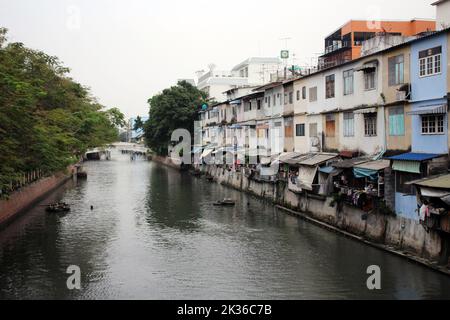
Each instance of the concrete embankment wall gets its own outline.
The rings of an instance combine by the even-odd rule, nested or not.
[[[449,275],[450,270],[443,266],[437,266],[436,263],[442,261],[444,239],[435,231],[428,231],[417,221],[401,217],[379,213],[373,213],[367,214],[360,209],[344,204],[340,210],[331,204],[332,198],[292,193],[284,182],[273,183],[256,181],[248,178],[242,173],[234,172],[214,166],[203,166],[201,169],[202,173],[213,177],[216,182],[264,199],[284,208],[292,213],[328,228],[334,230],[378,248],[388,251],[417,262]],[[153,157],[154,161],[179,169],[180,168],[165,157]]]
[[[25,186],[11,194],[8,200],[0,200],[0,227],[4,227],[6,225],[34,204],[42,199],[51,192],[71,178],[71,174],[59,173],[52,176],[41,179],[27,186]],[[72,168],[70,168],[68,172],[72,172]]]
[[[222,168],[214,167],[203,168],[204,172],[212,176],[217,182],[252,194],[266,199],[276,204],[305,214],[310,217],[367,240],[392,247],[396,250],[409,252],[419,257],[435,261],[440,260],[442,240],[439,234],[433,231],[427,232],[419,222],[405,218],[378,213],[368,214],[357,208],[346,205],[340,210],[331,206],[332,199],[293,193],[288,189],[287,184],[281,182],[275,183],[260,182],[248,179],[245,175],[228,171]]]
[[[177,169],[181,169],[180,165],[175,164],[170,158],[162,156],[152,155],[150,157],[149,155],[149,160],[154,161],[173,168]]]

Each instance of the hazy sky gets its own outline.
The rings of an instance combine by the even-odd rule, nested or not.
[[[197,70],[206,69],[208,64],[213,63],[221,70],[226,70],[251,56],[278,56],[285,43],[281,38],[290,37],[289,49],[296,53],[297,63],[301,65],[310,64],[313,58],[323,51],[323,38],[351,19],[394,19],[435,18],[435,11],[431,4],[434,0],[312,0],[308,1],[294,0],[119,0],[0,0],[0,25],[9,29],[9,40],[22,42],[31,47],[59,57],[72,70],[71,76],[84,85],[91,87],[93,95],[99,98],[99,102],[109,107],[117,106],[128,116],[148,113],[147,99],[164,88],[174,84],[178,78],[194,78]]]

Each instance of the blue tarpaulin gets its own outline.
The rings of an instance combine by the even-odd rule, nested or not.
[[[373,181],[378,179],[378,171],[368,169],[360,168],[353,168],[353,171],[355,178],[368,178]]]
[[[319,171],[323,173],[330,174],[335,170],[335,168],[331,166],[327,167],[325,167],[319,168]]]
[[[436,154],[435,154],[415,153],[407,153],[396,156],[390,157],[388,159],[392,160],[403,161],[425,161],[440,157],[442,155]]]

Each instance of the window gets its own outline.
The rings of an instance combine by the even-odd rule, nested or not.
[[[293,118],[286,118],[284,123],[285,133],[285,138],[294,137],[293,128]]]
[[[441,66],[442,60],[441,62],[442,46],[437,47],[426,50],[419,52],[419,71],[420,77],[430,76],[435,75],[441,73]]]
[[[293,92],[289,92],[289,104],[292,104],[293,102]]]
[[[296,127],[296,136],[299,137],[304,137],[305,135],[305,124],[297,124]]]
[[[305,100],[306,98],[306,86],[302,87],[302,99]]]
[[[349,95],[353,94],[354,90],[354,71],[352,70],[348,70],[343,72],[344,82],[344,95]]]
[[[259,98],[257,101],[257,110],[261,110],[261,101]]]
[[[314,102],[317,101],[317,87],[313,87],[309,89],[309,100],[310,102]]]
[[[252,107],[251,109],[251,102],[249,101],[247,102],[245,102],[244,105],[244,112],[246,112],[251,111]]]
[[[326,97],[327,99],[336,97],[335,96],[335,76],[334,74],[332,75],[326,76]]]
[[[298,102],[300,99],[300,90],[297,90],[296,93],[296,98]]]
[[[310,124],[309,125],[309,136],[312,137],[318,137],[318,127],[317,123],[312,123]]]
[[[333,114],[326,116],[326,137],[335,137],[335,115]]]
[[[389,135],[392,136],[403,136],[405,135],[404,114],[404,110],[403,106],[399,106],[401,107],[396,107],[390,108],[389,113]]]
[[[444,132],[444,115],[423,115],[422,118],[422,134],[425,135],[443,134]]]
[[[286,92],[284,95],[284,104],[286,105],[288,102],[288,96]]]
[[[402,54],[388,59],[389,77],[389,86],[393,86],[403,84],[404,82],[404,55]]]
[[[365,90],[373,90],[375,89],[376,77],[376,71],[372,69],[368,69],[370,70],[364,72],[364,76]]]
[[[270,109],[271,105],[271,97],[269,97],[271,96],[267,97],[267,104]]]
[[[273,98],[273,106],[276,106],[276,96],[274,93]]]
[[[364,114],[364,124],[365,136],[370,137],[376,136],[377,134],[377,114],[375,113],[367,113],[369,114]]]
[[[344,122],[344,137],[354,137],[354,113],[352,112],[347,112],[343,114]]]
[[[406,184],[409,182],[417,180],[421,178],[421,175],[413,173],[410,173],[397,171],[395,172],[396,186],[396,192],[408,195],[415,195],[415,189],[414,185]]]

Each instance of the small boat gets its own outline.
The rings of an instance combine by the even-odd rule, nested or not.
[[[83,171],[81,171],[77,173],[77,178],[80,179],[87,179],[87,172]]]
[[[65,203],[55,203],[47,206],[46,211],[50,213],[62,213],[69,212],[71,209],[69,205]]]
[[[215,202],[213,205],[216,206],[235,206],[235,201],[231,199],[223,199],[225,200]]]

